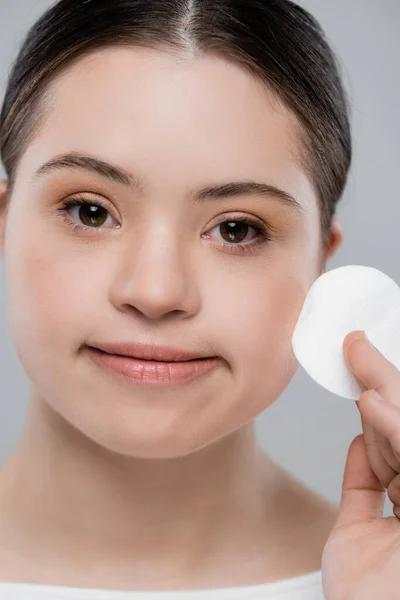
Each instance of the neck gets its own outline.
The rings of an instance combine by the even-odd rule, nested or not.
[[[184,457],[162,460],[135,458],[112,453],[95,443],[69,424],[40,397],[32,395],[24,432],[18,445],[0,471],[0,503],[9,523],[16,527],[30,544],[35,555],[54,554],[53,548],[65,548],[65,559],[81,556],[82,573],[90,567],[111,571],[114,565],[120,582],[129,576],[137,585],[156,587],[154,573],[158,574],[160,589],[194,584],[204,580],[206,571],[214,573],[219,582],[227,580],[227,570],[234,571],[236,556],[238,567],[243,558],[259,572],[266,559],[266,540],[270,539],[276,512],[276,492],[278,467],[261,452],[255,441],[253,422],[212,444]],[[255,579],[252,566],[249,571],[249,582]],[[209,572],[208,583],[214,585]]]

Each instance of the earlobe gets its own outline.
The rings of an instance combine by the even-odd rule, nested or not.
[[[6,193],[8,185],[7,180],[0,180],[0,252],[4,258],[5,252],[4,247],[5,249],[4,239],[5,235],[6,207]]]

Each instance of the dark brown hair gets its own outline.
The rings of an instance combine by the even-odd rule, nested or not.
[[[314,187],[319,201],[323,247],[328,241],[332,218],[345,187],[352,154],[348,99],[342,83],[338,60],[329,45],[320,24],[307,11],[288,0],[59,0],[30,28],[9,74],[5,96],[0,115],[0,155],[8,180],[8,189],[4,201],[6,206],[11,196],[19,160],[46,114],[47,85],[82,56],[97,49],[114,45],[134,45],[199,56],[203,53],[219,54],[241,65],[270,88],[298,119],[301,142],[300,160]]]

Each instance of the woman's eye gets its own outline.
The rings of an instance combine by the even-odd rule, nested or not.
[[[74,198],[64,202],[62,206],[57,210],[63,217],[65,221],[76,229],[82,229],[86,231],[102,230],[103,228],[108,229],[106,225],[108,218],[111,222],[111,228],[113,220],[109,213],[108,209],[96,202],[91,202],[84,199]]]
[[[218,231],[221,241],[220,246],[227,247],[230,252],[252,252],[254,247],[272,240],[268,227],[259,222],[249,217],[245,218],[240,218],[234,218],[224,221],[213,228]],[[253,234],[250,233],[253,229]]]
[[[215,227],[219,231],[222,241],[233,243],[240,243],[248,237],[249,230],[253,229],[257,234],[257,230],[255,226],[251,226],[247,221],[243,220],[232,220],[228,221],[224,221]],[[252,240],[247,239],[248,242]]]

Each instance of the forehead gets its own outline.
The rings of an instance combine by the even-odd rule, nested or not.
[[[299,125],[294,115],[284,107],[268,88],[241,67],[219,56],[206,54],[200,58],[188,58],[153,49],[117,46],[97,50],[78,60],[49,85],[47,110],[44,125],[33,143],[36,162],[48,160],[54,155],[73,150],[97,154],[128,169],[134,164],[139,169],[156,171],[167,180],[186,175],[192,182],[213,178],[235,178],[267,177],[271,184],[301,186],[309,197],[312,188],[299,164]],[[293,194],[300,192],[292,189]]]

